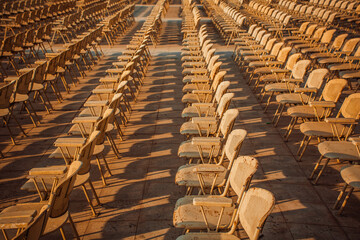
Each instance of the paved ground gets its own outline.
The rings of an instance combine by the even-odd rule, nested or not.
[[[176,200],[184,195],[184,190],[173,183],[177,168],[185,162],[177,157],[177,149],[183,138],[178,132],[183,120],[180,116],[183,108],[181,101],[182,94],[180,50],[181,45],[180,34],[181,19],[179,17],[180,5],[172,4],[165,18],[159,45],[155,48],[151,47],[153,59],[137,102],[132,102],[133,112],[129,115],[130,121],[124,130],[125,134],[124,142],[116,139],[122,158],[117,159],[107,147],[107,158],[114,175],[107,178],[109,186],[103,187],[94,161],[91,175],[102,205],[97,207],[99,217],[93,218],[83,194],[79,188],[73,191],[70,209],[82,239],[175,239],[182,231],[172,227],[172,212]],[[338,216],[331,208],[342,185],[338,171],[343,164],[332,163],[316,187],[306,180],[318,156],[316,148],[310,148],[302,162],[297,162],[294,155],[301,138],[301,134],[293,134],[286,144],[281,136],[288,121],[285,117],[276,129],[270,122],[273,108],[265,115],[256,98],[243,80],[241,74],[231,59],[232,47],[227,48],[214,30],[209,25],[220,59],[223,63],[222,68],[228,72],[225,79],[231,82],[231,92],[237,94],[230,107],[240,109],[240,115],[236,122],[235,128],[244,128],[249,132],[240,154],[256,156],[260,164],[252,185],[270,189],[275,195],[277,203],[265,226],[263,239],[360,239],[359,192],[355,192],[342,216]],[[24,182],[27,172],[30,168],[49,164],[46,158],[54,149],[52,145],[55,139],[66,134],[72,120],[90,94],[90,90],[98,84],[97,80],[112,63],[125,47],[133,32],[137,29],[150,11],[151,7],[142,5],[136,7],[135,14],[138,22],[111,48],[104,45],[103,49],[106,55],[81,83],[66,96],[63,103],[54,103],[55,111],[50,114],[40,111],[42,124],[34,129],[24,113],[20,116],[29,137],[17,136],[18,145],[11,145],[5,129],[0,130],[1,150],[7,157],[0,162],[0,207],[4,208],[18,202],[37,201],[37,196],[18,190]],[[60,235],[56,232],[44,239],[59,239]],[[71,230],[67,225],[66,232],[70,239],[72,235]],[[41,110],[41,105],[37,105],[37,109]]]

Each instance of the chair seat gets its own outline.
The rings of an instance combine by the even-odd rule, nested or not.
[[[182,68],[200,68],[205,66],[206,64],[206,63],[201,61],[197,61],[195,62],[185,62],[182,64]]]
[[[266,83],[273,82],[277,82],[278,80],[277,76],[273,74],[268,74],[260,76],[259,80],[262,82]]]
[[[183,56],[181,59],[182,62],[196,61],[200,61],[204,59],[204,57],[202,56]]]
[[[51,74],[47,74],[45,79],[47,80],[45,81],[54,81],[56,78],[56,76]]]
[[[14,101],[15,103],[27,101],[29,98],[30,97],[26,94],[16,94],[15,100]]]
[[[182,112],[182,117],[185,118],[198,117],[202,117],[206,115],[207,116],[214,116],[215,114],[216,108],[212,107],[208,108],[209,107],[204,107],[198,108],[194,106],[188,106],[190,107],[186,107]]]
[[[78,187],[84,184],[89,180],[90,176],[90,172],[88,172],[84,174],[77,174],[76,179],[74,184],[74,188],[77,187]]]
[[[184,77],[182,81],[184,82],[182,83],[186,83],[184,84],[191,82],[193,80],[207,80],[205,81],[209,80],[209,77],[205,75],[188,75]],[[205,72],[204,74],[206,74]]]
[[[344,60],[341,58],[331,57],[329,58],[320,58],[318,61],[318,63],[323,64],[340,63]]]
[[[194,75],[206,74],[207,73],[207,69],[205,68],[184,68],[182,72],[183,75],[193,74]]]
[[[279,68],[269,67],[259,67],[261,68],[257,68],[254,70],[254,74],[271,74],[272,72],[272,70],[277,69]]]
[[[344,181],[351,186],[355,188],[360,188],[360,165],[348,165],[350,166],[346,166],[341,169],[340,173]]]
[[[312,136],[317,137],[315,136],[324,137],[334,137],[333,131],[331,125],[335,125],[338,130],[338,133],[346,132],[350,129],[347,127],[341,124],[331,124],[324,122],[305,122],[300,125],[300,131],[304,134],[308,136]]]
[[[359,153],[358,152],[355,145],[351,142],[347,141],[325,141],[318,144],[318,150],[320,154],[326,158],[335,159],[345,160],[350,161],[360,161]]]
[[[208,84],[186,84],[183,88],[183,90],[182,88],[183,93],[192,92],[194,90],[208,90],[210,89],[210,85]]]
[[[199,94],[187,93],[189,94],[185,94],[182,98],[182,102],[185,103],[190,103],[205,102],[207,103],[211,101],[212,98],[206,94]]]
[[[360,70],[355,70],[357,71],[341,71],[339,74],[340,77],[346,79],[360,78]]]
[[[311,54],[310,57],[311,59],[315,59],[328,57],[333,56],[331,53],[313,53],[315,54]]]
[[[286,94],[281,94],[276,96],[276,101],[281,104],[297,104],[306,103],[309,101],[310,97],[304,94],[292,93],[284,93]]]
[[[282,83],[271,83],[273,84],[269,84],[265,85],[265,91],[281,92],[285,92],[290,90],[291,91],[295,88],[295,84],[289,83],[290,84]]]
[[[177,185],[191,187],[200,187],[200,185],[198,175],[194,170],[195,168],[199,166],[199,164],[188,164],[181,166],[178,170],[175,177],[175,182]],[[225,171],[219,173],[217,176],[216,182],[215,182],[214,186],[217,187],[223,186],[225,184],[225,180],[226,174],[227,173],[226,168],[215,164],[201,164],[201,167],[209,170],[214,169],[219,170],[219,167],[224,169],[223,170]],[[207,187],[208,188],[212,186],[213,184],[214,179],[215,175],[213,172],[208,172],[206,173],[202,173],[201,175],[204,182],[203,186]]]
[[[0,115],[1,117],[6,116],[9,114],[9,110],[6,108],[4,109],[0,109]]]
[[[41,201],[43,202],[35,203],[30,203],[18,204],[14,206],[5,209],[1,212],[0,216],[3,214],[7,214],[13,212],[22,212],[31,210],[35,210],[38,214],[43,206],[48,204],[48,201]],[[45,229],[43,235],[47,234],[56,230],[65,223],[68,219],[69,215],[68,210],[66,213],[62,215],[55,218],[49,216],[46,224]]]
[[[178,149],[178,155],[179,157],[192,158],[200,158],[200,154],[197,145],[193,144],[192,144],[191,140],[187,141],[182,142]],[[211,150],[210,146],[202,146],[202,156],[206,158],[210,156],[210,150]],[[215,157],[219,156],[219,150],[220,150],[218,146],[215,146],[213,151],[212,156]]]
[[[43,84],[37,83],[33,83],[32,89],[30,90],[35,91],[40,91],[38,90],[44,89],[44,88]]]
[[[252,61],[254,62],[250,62],[248,66],[250,67],[254,67],[259,68],[257,67],[262,67],[266,66],[266,62],[264,61]]]
[[[198,125],[190,121],[190,122],[184,122],[180,128],[180,133],[183,135],[199,135]],[[210,125],[210,126],[207,124],[199,124],[199,126],[202,136],[206,136],[209,131],[209,135],[213,135],[216,133],[217,127],[216,125]]]
[[[173,217],[173,224],[176,228],[197,229],[206,229],[206,225],[205,223],[199,206],[193,206],[193,199],[199,197],[214,197],[216,198],[221,196],[185,196],[185,197],[178,199],[176,203],[174,212]],[[218,216],[220,215],[221,207],[204,207],[205,212],[209,226],[213,229],[216,227],[218,220]],[[234,206],[229,208],[225,208],[223,214],[220,225],[220,228],[226,228],[230,224],[231,218],[234,210]]]
[[[188,233],[184,235],[179,236],[176,240],[217,240],[239,240],[239,238],[233,235],[231,235],[227,233],[214,233],[216,232],[208,233],[204,232],[198,233],[192,232],[194,233]]]
[[[314,108],[307,105],[301,106],[303,105],[299,106],[289,107],[287,110],[287,114],[292,117],[309,118],[316,118],[316,114]],[[326,109],[322,107],[317,107],[316,110],[318,116],[322,116],[324,113]]]
[[[356,65],[355,64],[345,63],[343,64],[339,64],[329,65],[328,68],[329,70],[334,71],[339,71],[348,70],[355,69]]]

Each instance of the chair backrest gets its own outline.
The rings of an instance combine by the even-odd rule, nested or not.
[[[307,80],[305,84],[305,87],[320,89],[320,88],[323,83],[326,76],[329,72],[328,69],[323,68],[321,69],[316,69],[312,71],[309,75]]]
[[[289,54],[292,49],[291,47],[286,47],[282,48],[279,52],[277,56],[277,61],[284,62],[287,60]]]
[[[9,36],[5,38],[2,43],[1,47],[0,51],[1,50],[0,56],[2,56],[4,52],[5,53],[11,53],[12,47],[14,40],[15,37],[13,36]]]
[[[216,102],[220,101],[221,96],[222,96],[226,93],[229,86],[230,86],[230,82],[228,81],[222,81],[222,82],[214,87],[217,87],[213,90],[215,90],[214,98],[213,96],[212,102]]]
[[[219,85],[220,84],[221,84],[223,80],[226,73],[226,71],[221,71],[216,74],[214,79],[211,85],[211,89],[215,90],[216,91]],[[216,97],[216,94],[215,95]]]
[[[331,30],[327,30],[326,33],[325,31],[320,41],[321,43],[328,44],[330,43],[333,36],[336,31],[336,29],[329,29]]]
[[[299,30],[299,32],[302,33],[304,33],[310,23],[311,22],[304,22],[300,25]]]
[[[289,70],[292,70],[293,69],[295,65],[298,60],[302,55],[301,53],[296,53],[294,54],[293,54],[290,56],[289,57],[286,64],[285,68]]]
[[[80,161],[76,161],[72,162],[65,176],[59,181],[57,185],[51,193],[50,195],[49,202],[50,207],[49,212],[49,217],[54,218],[55,218],[59,217],[63,215],[68,211],[69,203],[69,197],[72,191],[75,182],[76,176],[81,167],[83,163]]]
[[[44,81],[46,68],[47,66],[47,62],[46,62],[44,63],[43,63],[37,66],[34,70],[33,77],[33,81],[34,83],[38,83],[42,84]]]
[[[240,205],[239,209],[238,218],[239,216],[239,221],[241,225],[247,234],[250,240],[254,240],[258,239],[267,218],[270,214],[275,204],[275,198],[273,194],[269,191],[264,189],[258,188],[250,188],[246,193]]]
[[[292,74],[291,74],[293,78],[298,79],[303,79],[307,70],[307,69],[311,62],[310,60],[301,60],[297,62],[296,62],[292,70]]]
[[[268,51],[272,50],[275,43],[277,39],[276,38],[272,38],[268,40],[266,44],[264,49]]]
[[[359,119],[360,109],[360,93],[355,93],[350,95],[344,100],[344,101],[341,107],[340,112],[343,117],[348,118],[352,118]]]
[[[31,70],[27,72],[19,76],[19,77],[16,82],[16,86],[15,88],[16,94],[28,94],[29,90],[30,82],[31,84],[33,74],[33,70]]]
[[[216,75],[219,71],[220,67],[222,64],[222,62],[217,62],[213,65],[213,69],[212,67],[209,77],[211,80],[214,80]]]
[[[360,38],[354,38],[350,39],[347,41],[346,42],[343,46],[342,49],[342,51],[347,52],[353,52],[356,46],[360,40]]]
[[[29,225],[17,235],[13,238],[11,239],[14,240],[39,240],[42,235],[45,228],[47,219],[48,211],[50,207],[49,205],[44,205],[41,209],[39,213]]]
[[[109,118],[114,115],[115,109],[116,108],[111,108],[109,107],[104,113],[102,119],[97,122],[95,128],[96,130],[100,132],[98,137],[97,138],[95,145],[100,145],[104,143],[106,130],[107,126],[109,122]],[[113,97],[112,103],[113,102],[118,102],[122,95],[121,93],[119,94],[115,94],[114,97],[116,96],[115,100]]]
[[[244,193],[248,190],[253,176],[257,170],[258,166],[258,162],[255,158],[248,156],[239,156],[234,162],[229,175],[228,182],[226,188],[231,187],[238,197],[237,203],[238,202],[239,203],[243,197]]]
[[[336,37],[331,45],[331,48],[337,50],[341,49],[341,48],[344,43],[346,38],[347,38],[348,34],[341,34]]]
[[[247,135],[247,131],[243,129],[236,129],[231,132],[228,137],[223,149],[223,154],[220,160],[221,164],[223,161],[225,156],[229,161],[228,165],[228,169],[231,169],[233,164],[235,160],[238,156],[240,152],[241,147],[244,140]]]
[[[281,48],[284,44],[284,42],[281,42],[274,44],[271,50],[270,55],[277,56]]]
[[[219,55],[215,55],[214,56],[213,55],[208,63],[208,64],[207,68],[210,73],[211,71],[211,70],[216,62],[217,62],[220,57]]]
[[[218,105],[216,111],[216,115],[220,118],[222,118],[223,115],[228,108],[230,104],[231,100],[234,96],[234,93],[227,93],[223,95],[218,103]]]
[[[86,142],[85,145],[80,148],[77,158],[76,157],[77,161],[81,161],[83,164],[81,168],[78,173],[80,175],[82,175],[88,173],[90,170],[91,166],[90,162],[92,154],[93,154],[94,148],[96,144],[97,138],[99,137],[100,133],[101,132],[96,130],[91,133]]]
[[[316,24],[315,24],[308,26],[308,27],[305,32],[305,34],[309,35],[313,35],[313,34],[316,29],[318,25]]]
[[[316,40],[320,40],[322,36],[326,29],[326,27],[319,27],[314,33],[312,37],[312,39]]]
[[[13,94],[16,82],[15,80],[5,85],[0,88],[0,109],[7,109],[10,105],[10,101],[11,97]]]
[[[322,96],[323,100],[328,101],[337,102],[343,90],[347,84],[347,81],[344,79],[332,79],[326,84],[322,92]]]
[[[266,46],[266,45],[270,38],[271,34],[269,32],[268,34],[264,34],[261,39],[259,44],[265,46]]]
[[[219,126],[219,130],[217,134],[217,136],[218,138],[221,134],[225,140],[226,140],[229,134],[232,129],[236,119],[239,114],[239,111],[236,109],[228,109],[224,114],[220,122]]]

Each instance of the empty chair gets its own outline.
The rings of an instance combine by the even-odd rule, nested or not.
[[[341,107],[335,117],[331,118],[327,118],[323,121],[317,122],[305,122],[300,125],[300,130],[304,135],[303,140],[302,140],[297,153],[299,156],[299,160],[301,159],[308,145],[312,138],[322,139],[326,138],[330,140],[330,139],[339,140],[346,140],[350,135],[353,131],[356,125],[359,118],[360,110],[360,93],[355,93],[348,96],[344,101]]]
[[[219,193],[223,192],[228,173],[231,171],[234,161],[238,156],[240,152],[242,144],[247,134],[246,130],[240,129],[236,129],[231,132],[224,146],[219,162],[215,164],[187,164],[179,167],[175,177],[175,183],[181,186],[185,186],[187,189],[187,195],[192,193],[194,188],[200,189],[199,194],[213,194],[213,190]],[[241,161],[244,169],[243,172],[247,171],[251,171],[255,172],[258,166],[258,164],[256,160],[250,157],[243,157]],[[226,163],[228,167],[225,167]]]
[[[187,233],[177,238],[177,240],[237,240],[241,239],[233,235],[232,235],[238,227],[237,225],[240,225],[239,229],[243,229],[246,233],[250,240],[257,240],[260,236],[266,220],[269,215],[274,207],[275,203],[275,199],[272,193],[267,190],[259,188],[250,188],[246,193],[240,205],[236,215],[235,220],[232,225],[230,230],[227,232],[200,232],[202,233],[193,232]],[[211,204],[210,198],[207,205],[206,200],[202,203],[198,203],[195,199],[193,204],[208,206],[206,205],[217,206],[215,205],[221,206],[221,203],[215,204]]]
[[[78,172],[82,166],[82,162],[78,161],[74,161],[69,167],[66,172],[66,168],[61,167],[52,169],[49,173],[48,169],[34,169],[30,172],[31,178],[40,180],[41,178],[45,178],[50,173],[49,179],[53,179],[54,183],[51,189],[50,196],[48,201],[18,204],[4,209],[0,214],[0,219],[5,219],[9,222],[10,218],[15,219],[8,224],[9,225],[4,224],[2,229],[5,236],[6,234],[5,229],[11,229],[15,226],[22,228],[25,228],[30,222],[34,214],[40,213],[41,209],[46,205],[50,205],[46,226],[43,234],[45,235],[59,229],[63,237],[64,235],[64,231],[63,226],[68,220],[71,225],[76,238],[80,239],[70,214],[69,211],[70,197],[76,178]],[[54,178],[54,174],[62,175],[64,177]]]

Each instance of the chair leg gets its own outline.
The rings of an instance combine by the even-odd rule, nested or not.
[[[342,214],[343,211],[346,204],[352,193],[354,189],[354,188],[350,186],[350,189],[343,202],[340,208],[338,213],[339,215]]]
[[[338,196],[336,201],[333,207],[333,209],[337,209],[341,199],[342,199],[343,196],[347,188],[348,184],[346,183],[345,183],[341,191]]]
[[[292,132],[295,126],[298,119],[298,117],[292,117],[291,121],[290,122],[288,127],[284,136],[285,139],[283,140],[288,141],[288,139]]]
[[[313,179],[314,176],[316,171],[320,165],[321,162],[323,158],[323,156],[320,156],[320,157],[317,162],[316,165],[315,165],[313,170],[311,174],[308,179],[310,180]]]
[[[325,162],[318,175],[314,182],[314,185],[316,185],[323,172],[327,166],[328,164],[330,159],[328,157],[325,161]]]
[[[114,152],[118,159],[119,157],[120,159],[120,154],[118,150],[115,142],[112,137],[110,133],[106,133],[106,136],[108,141]]]
[[[303,145],[302,150],[300,153],[298,161],[301,161],[302,158],[308,145],[311,140],[312,137],[310,135],[306,141],[305,141]]]
[[[92,212],[95,217],[97,216],[97,212],[96,212],[94,207],[88,194],[86,189],[85,185],[82,185],[82,188],[88,202],[90,206]]]
[[[69,222],[73,230],[74,234],[76,238],[76,239],[80,240],[80,238],[74,223],[72,218],[69,212],[68,220],[69,218]]]
[[[110,169],[108,165],[108,163],[106,159],[104,154],[102,154],[103,160],[105,164],[105,166],[108,171],[110,176],[112,176],[111,170]]]
[[[63,227],[60,227],[59,229],[63,240],[66,240],[66,237],[64,232]]]
[[[98,156],[96,156],[96,160],[100,173],[103,184],[103,186],[106,186],[107,185],[103,171],[101,165],[100,161]]]
[[[12,114],[12,109],[9,115],[8,121],[9,121],[11,116],[15,121],[24,135],[27,137],[27,135],[22,127],[15,116]]]
[[[35,117],[36,121],[40,124],[41,124],[40,120],[34,109],[32,104],[31,101],[27,101],[24,103],[29,103],[29,105]]]
[[[89,181],[88,181],[91,188],[93,192],[93,193],[98,205],[101,205],[100,201],[93,185],[91,180],[89,178]]]

